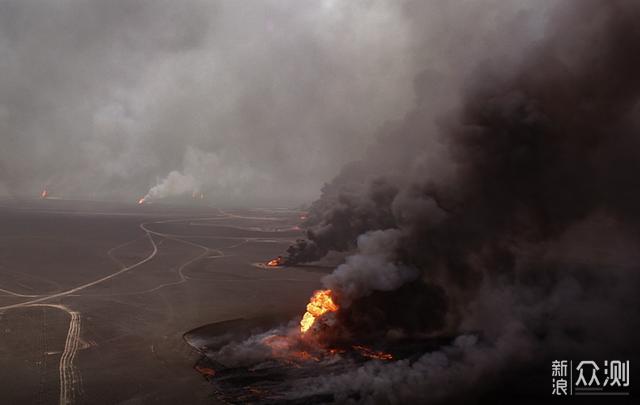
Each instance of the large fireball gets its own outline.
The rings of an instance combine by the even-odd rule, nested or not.
[[[314,293],[306,307],[306,312],[300,322],[300,329],[301,333],[307,332],[314,324],[317,318],[328,312],[336,312],[340,307],[334,303],[331,290],[316,290]]]

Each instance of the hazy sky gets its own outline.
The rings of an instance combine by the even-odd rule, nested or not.
[[[76,0],[0,0],[0,196],[36,196],[46,186],[52,195],[134,201],[159,182],[179,192],[192,188],[202,189],[213,204],[294,205],[315,199],[323,183],[332,179],[344,163],[359,158],[385,121],[401,119],[414,103],[413,80],[424,69],[438,70],[445,77],[461,73],[487,50],[490,39],[503,34],[494,28],[527,12],[517,1],[504,8],[499,1],[470,2],[370,0],[336,1],[264,0],[260,1]],[[536,19],[528,16],[524,23],[534,22],[530,33],[536,31]],[[170,181],[161,182],[173,171]]]

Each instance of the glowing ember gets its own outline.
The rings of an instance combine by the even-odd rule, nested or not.
[[[44,189],[41,194],[41,198],[44,199],[46,199],[48,195],[48,191],[45,189]]]
[[[297,359],[303,361],[310,361],[310,360],[318,362],[321,360],[319,357],[312,354],[307,351],[302,350],[300,351],[296,351],[292,353],[292,356]]]
[[[262,343],[270,348],[273,356],[274,357],[292,366],[297,367],[296,363],[312,361],[320,361],[323,354],[322,352],[314,351],[313,352],[309,351],[310,348],[299,347],[297,341],[287,336],[277,335],[271,335],[262,339]]]
[[[359,354],[365,357],[373,359],[384,360],[393,360],[393,356],[391,354],[379,351],[374,350],[365,346],[355,345],[352,348],[359,352]]]
[[[142,198],[138,201],[138,205],[139,203],[140,205],[146,202],[144,201],[146,200],[144,196],[143,198]]]
[[[340,308],[333,301],[331,290],[319,290],[314,292],[314,293],[306,307],[307,310],[300,322],[300,329],[301,333],[307,332],[315,322],[317,318],[328,312],[335,312]]]
[[[270,335],[262,339],[262,343],[268,346],[275,352],[280,352],[289,351],[291,345],[291,341],[285,336],[277,335]]]
[[[280,266],[284,264],[284,258],[281,256],[279,256],[267,262],[266,265],[270,267],[275,267]]]

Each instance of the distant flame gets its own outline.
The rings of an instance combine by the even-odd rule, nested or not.
[[[365,357],[373,359],[384,360],[393,360],[393,356],[391,354],[380,351],[376,351],[368,347],[359,345],[353,345],[352,348],[359,352],[359,354]]]
[[[331,290],[316,290],[310,300],[310,301],[307,305],[306,310],[307,310],[300,322],[300,329],[301,333],[306,333],[314,324],[317,318],[328,312],[335,312],[340,308],[334,303]]]
[[[42,199],[46,199],[48,195],[48,192],[45,188],[41,193],[41,197]]]
[[[274,267],[281,266],[283,263],[284,265],[284,258],[281,256],[279,256],[267,262],[266,265],[270,267]]]
[[[144,197],[143,197],[138,201],[138,205],[139,203],[140,205],[144,203],[145,203],[146,198]]]

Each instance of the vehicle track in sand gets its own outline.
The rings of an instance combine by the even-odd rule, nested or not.
[[[153,248],[152,252],[147,256],[134,264],[124,267],[113,273],[95,280],[61,292],[42,296],[15,304],[7,305],[0,307],[0,313],[12,309],[34,307],[42,306],[60,309],[68,313],[70,317],[70,321],[64,349],[60,358],[59,367],[60,390],[59,401],[60,405],[66,405],[74,402],[77,390],[77,386],[81,379],[79,372],[74,362],[79,346],[80,340],[81,316],[79,312],[71,310],[67,306],[59,304],[50,304],[45,302],[56,299],[61,298],[112,279],[141,265],[151,260],[156,256],[158,249],[152,235],[152,231],[146,230],[143,223],[139,226],[146,234]],[[24,296],[8,290],[0,290],[14,296]]]
[[[25,308],[34,307],[42,307],[55,308],[66,312],[70,318],[69,326],[59,364],[59,377],[60,383],[59,404],[73,404],[81,379],[79,371],[75,365],[74,360],[80,345],[80,334],[81,318],[80,313],[60,304],[46,304],[38,303],[36,304],[25,305]]]
[[[198,248],[202,251],[181,264],[177,272],[179,279],[174,282],[159,285],[148,290],[136,292],[134,294],[154,292],[166,287],[186,282],[191,278],[183,274],[184,269],[193,263],[206,257],[213,258],[225,257],[225,253],[219,249],[212,248],[187,240],[196,235],[175,235],[152,230],[147,227],[154,224],[187,222],[192,221],[207,221],[234,218],[241,218],[270,221],[276,219],[272,217],[251,217],[232,214],[220,210],[221,216],[200,218],[185,218],[146,222],[140,223],[138,227],[146,233],[141,237],[147,237],[152,247],[152,251],[144,258],[130,265],[125,265],[114,256],[113,252],[140,239],[140,237],[113,247],[108,250],[107,254],[111,260],[121,265],[120,269],[108,275],[69,289],[50,294],[23,294],[0,288],[0,292],[10,296],[30,299],[17,303],[0,306],[0,314],[8,310],[33,307],[42,307],[55,308],[66,312],[70,318],[65,344],[59,363],[59,379],[60,383],[59,400],[60,405],[66,405],[74,403],[81,388],[81,374],[74,361],[80,347],[81,337],[81,314],[65,305],[48,302],[57,299],[70,296],[87,296],[83,294],[75,294],[81,291],[108,281],[134,269],[150,261],[157,255],[160,242],[156,243],[154,237],[171,240]],[[223,249],[234,248],[250,241],[259,241],[268,242],[273,238],[247,237],[227,237],[222,239],[238,240],[239,242]]]

